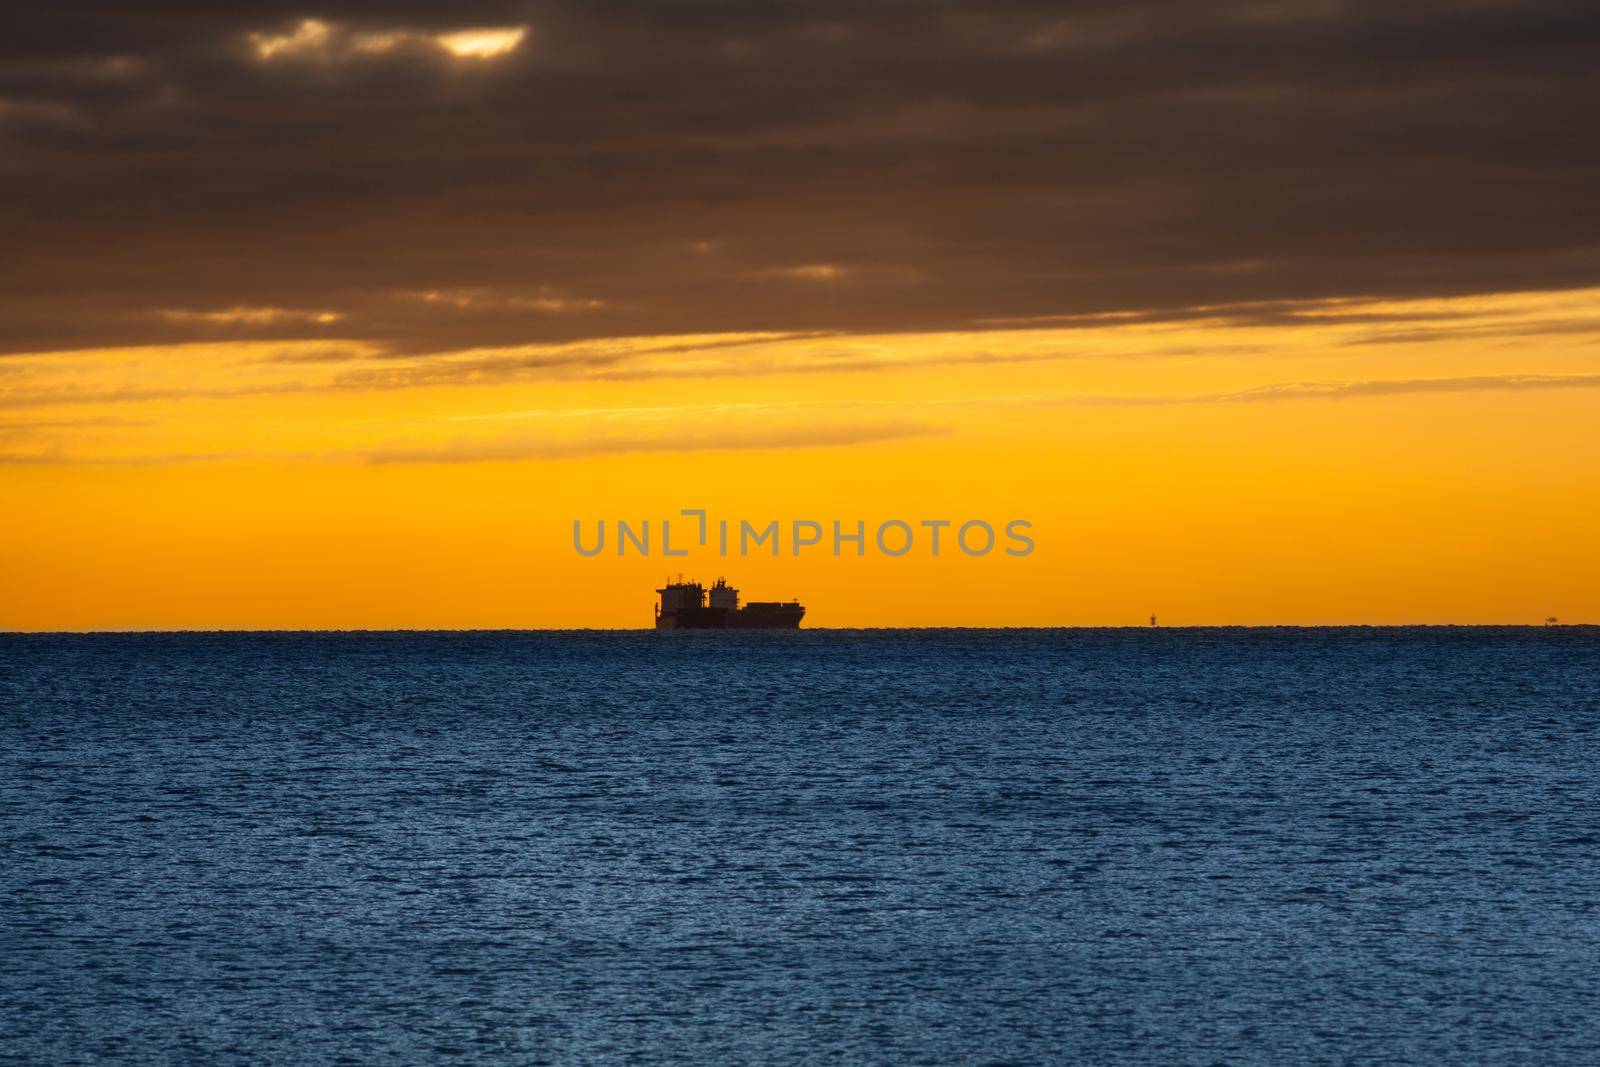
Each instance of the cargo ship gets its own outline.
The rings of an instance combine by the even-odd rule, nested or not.
[[[660,597],[655,614],[655,629],[797,629],[806,610],[798,601],[776,602],[751,602],[740,606],[738,591],[720,577],[707,589],[698,582],[685,581],[681,577],[656,590]]]

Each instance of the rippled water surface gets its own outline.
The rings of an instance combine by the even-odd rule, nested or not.
[[[1371,630],[0,636],[0,1057],[33,1062],[127,1061],[1002,1062],[1600,1062],[1600,636],[1592,629]]]

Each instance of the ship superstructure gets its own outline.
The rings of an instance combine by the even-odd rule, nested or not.
[[[657,629],[709,629],[728,628],[797,629],[806,609],[797,601],[740,603],[739,591],[720,577],[708,588],[695,581],[686,581],[680,576],[656,591],[661,598],[656,610],[655,625]]]

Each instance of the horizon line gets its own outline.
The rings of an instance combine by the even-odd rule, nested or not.
[[[903,626],[814,626],[776,631],[756,630],[709,630],[705,633],[828,633],[1113,631],[1290,630],[1507,629],[1555,630],[1600,629],[1600,622],[1412,622],[1344,623],[1199,623],[1150,625],[1145,623],[965,626],[953,625]],[[281,627],[215,627],[47,629],[0,629],[0,637],[55,636],[249,635],[304,634],[349,635],[416,634],[652,634],[663,632],[651,626],[627,627]]]

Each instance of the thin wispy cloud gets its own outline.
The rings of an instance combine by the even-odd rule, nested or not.
[[[533,438],[502,437],[486,440],[461,440],[425,445],[390,445],[353,454],[356,459],[375,464],[412,463],[464,463],[570,459],[632,453],[675,453],[820,448],[862,445],[946,434],[949,428],[913,422],[880,422],[813,427],[801,426],[728,430],[684,430],[658,435],[619,435],[553,440]]]
[[[303,393],[324,388],[321,384],[292,381],[286,382],[207,387],[176,385],[163,387],[71,388],[0,391],[0,409],[22,409],[68,405],[97,404],[119,405],[171,400],[224,400],[273,395]]]
[[[613,455],[788,450],[867,445],[950,433],[947,427],[912,421],[880,420],[874,422],[720,428],[680,428],[652,433],[641,432],[550,436],[515,434],[422,441],[395,441],[340,452],[272,450],[242,451],[83,452],[54,445],[33,449],[0,451],[0,466],[153,466],[173,464],[256,463],[464,464],[468,463],[570,460]]]
[[[333,310],[312,310],[271,307],[233,306],[228,308],[207,310],[187,309],[162,309],[152,313],[156,317],[168,323],[222,326],[264,326],[280,324],[311,324],[326,326],[339,322],[343,316]]]
[[[1194,320],[1155,322],[1142,315],[1097,316],[1094,322],[973,333],[846,335],[821,332],[622,337],[569,343],[410,354],[359,341],[249,342],[254,347],[194,346],[0,358],[0,411],[91,403],[120,405],[182,399],[217,400],[295,393],[341,393],[505,386],[539,382],[633,383],[913,372],[939,367],[1025,366],[1050,363],[1172,360],[1265,361],[1320,345],[1324,350],[1381,345],[1496,339],[1525,346],[1553,337],[1600,339],[1600,316],[1590,292],[1521,295],[1465,301],[1257,303],[1242,308],[1196,307]],[[1568,388],[1570,377],[1510,373],[1473,378],[1395,379],[1401,384],[1265,386],[1261,389],[1325,397],[1386,389],[1420,392],[1484,388]],[[1174,400],[1151,391],[1080,399],[1080,403],[1121,404],[1231,402],[1238,397],[1218,391]],[[414,303],[538,300],[545,296],[508,297],[501,291],[462,290],[409,296]],[[193,312],[230,319],[322,315],[261,306]]]
[[[1567,389],[1587,389],[1600,387],[1600,374],[1554,375],[1501,374],[1438,378],[1404,379],[1380,379],[1353,381],[1308,381],[1279,383],[1233,392],[1203,395],[1182,402],[1250,403],[1293,400],[1331,399],[1467,392],[1512,392]]]
[[[351,425],[399,424],[432,425],[515,422],[520,421],[657,422],[688,418],[709,420],[735,418],[755,419],[784,416],[858,413],[872,411],[928,412],[964,409],[996,409],[1065,406],[1118,407],[1259,403],[1351,399],[1435,393],[1504,392],[1600,388],[1600,374],[1558,375],[1505,374],[1448,378],[1287,381],[1235,390],[1176,394],[1147,394],[1060,392],[986,395],[908,400],[874,399],[846,399],[785,402],[745,402],[573,408],[536,408],[456,415],[400,417],[364,420]]]
[[[563,314],[595,311],[605,307],[605,301],[591,297],[576,297],[548,287],[541,287],[530,294],[504,293],[482,288],[468,288],[445,290],[428,290],[395,294],[402,299],[418,301],[424,304],[464,312],[514,312],[527,311]]]
[[[0,421],[0,435],[37,432],[47,430],[121,429],[151,425],[149,420],[131,419],[112,416],[91,416],[79,418]]]
[[[831,282],[841,280],[850,274],[850,268],[830,263],[818,263],[786,267],[772,268],[759,272],[759,276],[779,278],[804,282]]]
[[[1169,394],[1045,392],[909,400],[853,399],[514,409],[500,412],[363,419],[343,424],[349,433],[402,430],[404,435],[337,452],[318,451],[138,452],[98,453],[72,450],[53,440],[0,452],[0,465],[156,465],[166,463],[247,462],[299,463],[352,462],[372,464],[552,461],[625,454],[822,448],[934,437],[961,432],[951,420],[959,413],[1012,412],[1063,407],[1097,408],[1342,402],[1428,394],[1513,393],[1600,388],[1600,374],[1505,374],[1431,378],[1285,381],[1232,390]],[[33,420],[0,424],[0,439],[26,439],[29,434],[79,427],[136,428],[155,424],[134,420],[95,418],[80,420]],[[438,429],[497,428],[524,424],[531,428],[439,437]]]

